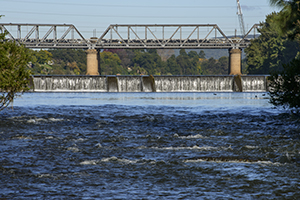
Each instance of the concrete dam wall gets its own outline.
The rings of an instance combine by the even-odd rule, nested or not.
[[[54,75],[50,76],[46,75],[47,76],[33,76],[33,91],[38,92],[242,92],[264,92],[268,91],[267,76],[230,76],[232,75],[224,76],[67,76],[63,75],[59,76]]]

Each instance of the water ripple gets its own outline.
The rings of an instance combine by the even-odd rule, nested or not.
[[[235,100],[234,94],[217,94],[221,98],[205,96],[201,98],[200,94],[183,94],[193,96],[193,98],[173,95],[169,98],[163,94],[156,96],[136,94],[128,94],[135,96],[127,98],[136,101],[137,105],[119,102],[124,100],[114,100],[116,104],[107,104],[89,105],[76,103],[76,105],[29,105],[15,106],[14,111],[6,111],[0,115],[0,165],[1,191],[0,198],[9,199],[113,199],[176,199],[180,198],[187,199],[296,199],[300,198],[299,190],[300,184],[300,120],[282,111],[274,110],[269,106],[265,106],[265,99],[256,99],[246,94],[246,103],[239,103],[240,107],[225,104],[230,100],[238,103],[243,100],[239,95]],[[139,99],[152,101],[172,100],[176,103],[171,105],[159,104],[143,104]],[[91,98],[95,101],[102,101],[98,94],[80,94],[80,99]],[[189,106],[181,104],[185,101],[195,101]],[[64,101],[62,94],[51,94],[60,96],[59,100]],[[224,105],[215,106],[216,102]],[[213,100],[212,105],[207,102]],[[177,105],[177,100],[182,102]]]

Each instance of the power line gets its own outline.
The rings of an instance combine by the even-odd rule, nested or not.
[[[236,18],[236,16],[177,16],[156,16],[158,15],[152,16],[140,16],[120,15],[108,15],[90,14],[80,14],[80,18],[81,17],[94,17],[113,18],[147,18],[151,19],[156,18],[162,19],[160,18],[172,18],[170,19],[178,18],[180,19],[185,18],[187,19],[196,18]],[[17,11],[9,11],[5,10],[7,11],[0,11],[2,13],[16,13],[21,14],[19,13],[25,14],[42,15],[46,15],[65,16],[79,16],[78,14],[73,14],[67,13],[69,14],[63,13],[53,13],[39,12],[35,12]],[[247,16],[247,18],[252,17],[260,17],[258,16]]]
[[[164,8],[177,9],[202,9],[200,8],[207,9],[226,8],[235,8],[235,6],[174,6],[170,5],[164,6],[163,5],[157,6],[153,6],[149,5],[145,6],[133,5],[122,5],[102,4],[97,4],[77,3],[65,3],[61,2],[57,3],[51,2],[29,1],[11,0],[1,0],[4,1],[14,2],[23,3],[27,3],[38,4],[57,5],[73,6],[77,6],[102,7],[111,7],[116,8],[114,7],[129,8],[161,8],[166,9]],[[246,6],[249,8],[253,8],[270,7],[267,5],[258,5],[254,6]]]

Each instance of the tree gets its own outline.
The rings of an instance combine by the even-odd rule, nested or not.
[[[154,75],[161,75],[162,73],[162,69],[166,66],[164,62],[162,61],[160,56],[158,55],[157,50],[153,49],[150,49],[146,51],[144,50],[136,50],[134,51],[135,55],[133,59],[132,60],[136,68],[136,66],[138,66],[142,69],[146,70],[147,74]]]
[[[290,1],[282,0],[270,0],[271,5],[276,6],[280,8],[282,8],[281,13],[278,19],[277,23],[280,27],[281,28],[280,32],[282,36],[283,35],[287,34],[291,39],[295,39],[299,40],[300,38],[300,1],[298,0],[288,0]]]
[[[104,51],[100,53],[100,62],[101,74],[104,75],[110,75],[123,74],[125,73],[126,75],[126,71],[121,66],[121,61],[119,57],[116,53],[113,53],[108,51]]]
[[[50,67],[52,67],[52,71],[47,74],[68,74],[72,75],[79,74],[83,75],[86,74],[86,53],[84,50],[80,49],[57,49],[53,50],[49,50],[49,51],[52,55],[53,65]],[[38,72],[42,74],[44,73],[42,72]],[[75,63],[76,65],[78,67],[75,67]]]
[[[248,73],[253,74],[269,74],[276,71],[282,70],[282,64],[285,64],[291,61],[296,55],[299,50],[299,44],[295,41],[288,39],[287,35],[281,35],[277,33],[280,32],[280,27],[277,22],[280,15],[280,13],[273,13],[267,16],[265,22],[261,23],[261,27],[258,31],[262,34],[258,38],[251,41],[251,45],[245,49],[245,51],[247,58],[248,69]]]
[[[202,49],[199,53],[199,58],[204,59],[205,59],[205,53]]]
[[[45,50],[36,51],[34,50],[29,50],[29,51],[31,55],[31,63],[29,66],[30,70],[34,73],[32,74],[44,74],[46,75],[52,73],[53,70],[51,66],[49,65],[52,65],[52,55],[49,51]]]
[[[39,50],[41,51],[32,51],[32,57],[36,57],[33,59],[36,59],[36,62],[42,64],[47,63],[52,60],[52,55],[49,51],[43,50]]]
[[[229,59],[228,56],[222,56],[224,57],[220,57],[218,60],[219,66],[218,74],[223,75],[228,74]]]
[[[299,112],[300,106],[300,60],[294,59],[293,61],[288,64],[283,65],[283,70],[279,72],[272,74],[269,79],[270,81],[270,89],[269,94],[271,98],[269,102],[276,106],[282,106],[286,108],[295,109]]]
[[[270,103],[276,106],[281,106],[290,108],[291,110],[296,109],[297,113],[299,113],[300,103],[300,67],[299,52],[297,58],[293,59],[289,64],[283,64],[283,70],[274,73],[269,77],[270,81],[270,89],[269,93],[270,97]],[[300,37],[299,35],[300,31],[300,25],[299,21],[300,19],[299,6],[300,2],[295,0],[288,1],[278,0],[270,0],[271,4],[283,8],[279,14],[279,20],[273,23],[279,24],[280,30],[281,35],[287,34],[291,38],[299,41]]]
[[[172,55],[167,61],[167,70],[170,76],[171,75],[180,75],[182,74],[182,70],[178,64],[177,63],[175,55]]]
[[[190,68],[192,64],[191,65],[190,58],[184,49],[181,49],[180,51],[180,55],[177,56],[176,60],[178,65],[181,67],[182,71],[183,74],[179,74],[182,75],[191,75],[190,72],[191,71]]]
[[[121,61],[121,64],[123,68],[127,68],[131,66],[132,64],[132,59],[133,59],[135,55],[133,51],[130,49],[104,49],[104,51],[106,51],[117,54],[119,57]]]
[[[222,56],[224,57],[221,57],[217,60],[212,57],[207,60],[205,60],[201,61],[201,67],[203,71],[203,74],[208,75],[223,75],[228,74],[228,70],[229,60],[227,56]]]
[[[14,98],[19,94],[29,90],[28,86],[30,82],[31,71],[26,68],[30,60],[30,55],[28,49],[21,45],[19,45],[14,42],[10,41],[6,41],[5,37],[6,33],[0,33],[0,93],[0,110],[2,110],[8,106],[13,103]]]
[[[193,51],[189,51],[188,54],[189,57],[192,58],[197,58],[198,60],[199,57],[197,53],[198,52]]]

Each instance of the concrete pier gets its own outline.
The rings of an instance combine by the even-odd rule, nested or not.
[[[229,49],[229,75],[239,75],[243,74],[241,72],[241,58],[242,50],[237,48],[238,49]]]
[[[87,55],[87,71],[86,75],[99,75],[98,68],[98,58],[97,53],[99,52],[95,49],[89,49],[86,51]]]

